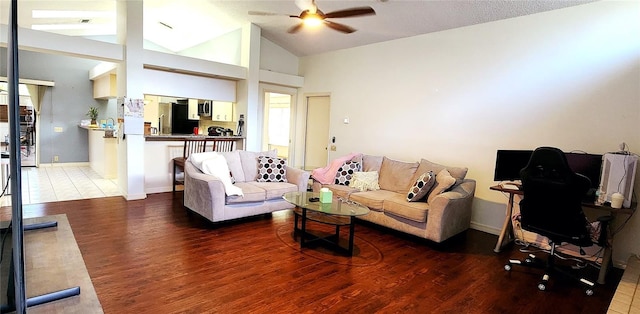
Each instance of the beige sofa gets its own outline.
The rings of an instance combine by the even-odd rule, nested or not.
[[[348,185],[336,184],[322,184],[314,180],[312,190],[317,191],[323,187],[329,188],[335,196],[358,202],[369,207],[370,213],[358,218],[439,243],[469,228],[470,224],[472,207],[476,184],[475,180],[465,178],[468,168],[450,167],[434,163],[424,159],[419,162],[406,162],[394,160],[381,156],[362,155],[353,159],[361,164],[361,172],[378,172],[378,178],[379,190],[371,190],[361,191]],[[451,176],[449,183],[455,181],[451,187],[447,188],[441,193],[437,193],[436,188],[432,189],[430,194],[418,201],[407,202],[407,197],[409,190],[422,174],[432,171],[433,175],[437,175],[445,168]],[[442,174],[440,179],[445,178]]]
[[[219,177],[202,172],[189,158],[185,163],[184,206],[213,222],[222,221],[267,213],[295,207],[283,199],[282,195],[287,192],[298,191],[306,191],[310,173],[302,170],[286,166],[286,182],[257,182],[258,170],[258,156],[276,157],[276,151],[260,152],[252,152],[240,150],[229,152],[223,152],[217,153],[225,157],[231,176],[235,181],[234,186],[242,190],[243,196],[226,196],[225,186]]]

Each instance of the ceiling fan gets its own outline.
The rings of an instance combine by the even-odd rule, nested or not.
[[[303,11],[298,15],[287,15],[292,18],[298,18],[302,22],[288,29],[288,33],[295,33],[301,30],[305,25],[310,26],[315,26],[323,24],[334,30],[346,33],[351,33],[357,30],[347,25],[326,20],[333,18],[341,18],[361,16],[371,15],[375,15],[374,9],[370,7],[357,7],[325,13],[318,8],[314,0],[295,0],[296,5]],[[255,11],[249,11],[248,15],[281,15],[276,13],[272,13]]]

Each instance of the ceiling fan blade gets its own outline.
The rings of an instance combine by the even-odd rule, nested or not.
[[[336,11],[330,12],[325,14],[326,19],[327,18],[340,18],[360,16],[369,15],[374,15],[376,14],[374,9],[370,7],[356,7],[358,8],[354,8]]]
[[[292,34],[296,33],[302,28],[304,24],[302,23],[300,23],[296,25],[290,28],[289,27],[288,33]]]
[[[343,24],[333,22],[326,20],[324,20],[324,23],[329,27],[335,30],[345,33],[352,33],[356,31],[357,30],[353,28]]]

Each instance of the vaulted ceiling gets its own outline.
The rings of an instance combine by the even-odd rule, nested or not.
[[[409,0],[316,0],[317,7],[325,13],[357,7],[372,7],[376,15],[329,19],[330,21],[345,24],[357,30],[349,35],[324,26],[315,29],[303,28],[293,35],[286,31],[301,21],[296,16],[311,4],[311,0],[282,0],[276,1],[252,0],[144,0],[144,38],[155,44],[175,52],[185,49],[237,29],[249,22],[261,27],[263,36],[298,56],[304,56],[396,39],[510,18],[584,4],[594,0],[503,0],[473,1],[457,0],[453,1]],[[49,28],[49,31],[67,35],[84,36],[113,35],[115,31],[115,0],[38,1],[18,1],[19,14],[18,22],[21,27],[30,28],[34,27]],[[7,25],[8,1],[0,1],[0,22]],[[62,12],[58,17],[52,16],[52,12]],[[248,14],[251,10],[261,14]]]

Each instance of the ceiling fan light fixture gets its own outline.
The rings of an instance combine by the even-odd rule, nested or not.
[[[305,26],[312,27],[317,27],[321,25],[322,23],[322,19],[319,15],[315,14],[309,14],[303,19],[303,24],[304,22]]]

